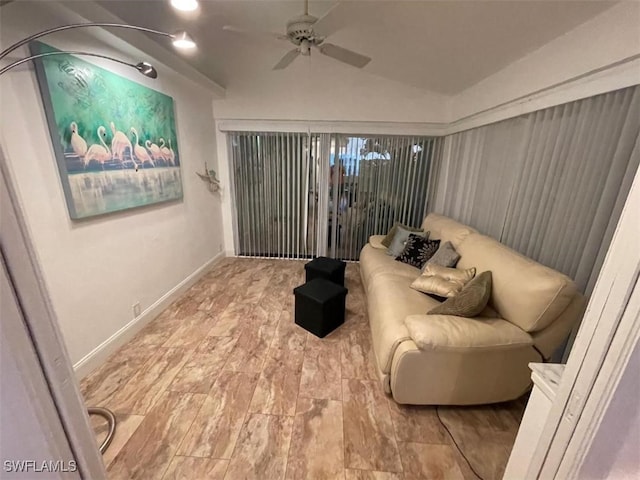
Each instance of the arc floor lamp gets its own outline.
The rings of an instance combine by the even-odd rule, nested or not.
[[[55,27],[31,35],[17,42],[0,52],[0,60],[18,48],[38,38],[57,32],[86,27],[121,28],[140,31],[171,38],[174,47],[181,49],[190,49],[195,48],[196,44],[186,31],[178,32],[174,34],[128,24],[106,23],[79,23]],[[35,59],[54,55],[69,54],[102,58],[128,66],[135,69],[145,76],[154,79],[158,76],[156,69],[148,62],[142,61],[135,64],[105,55],[91,52],[73,51],[57,51],[55,52],[47,52],[30,56],[16,60],[0,69],[0,75],[20,65]],[[100,452],[104,453],[113,439],[115,433],[116,423],[115,415],[110,410],[100,407],[89,407],[87,410],[90,415],[98,415],[106,419],[108,424],[108,432],[106,437],[99,448]]]
[[[0,52],[0,61],[10,53],[20,47],[38,38],[54,33],[67,30],[86,27],[121,28],[139,31],[167,37],[171,39],[174,46],[179,49],[190,49],[195,48],[196,44],[187,32],[182,31],[173,34],[143,27],[133,25],[112,23],[81,23],[60,26],[48,29],[29,36],[17,42]],[[105,55],[95,53],[78,51],[62,51],[58,52],[48,52],[29,56],[15,61],[0,69],[0,76],[15,67],[22,64],[35,59],[54,55],[67,54],[72,54],[82,56],[89,56],[107,59],[133,68],[149,78],[157,78],[157,71],[150,63],[143,61],[135,64]]]

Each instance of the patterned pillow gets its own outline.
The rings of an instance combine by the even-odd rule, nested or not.
[[[408,238],[412,234],[426,238],[429,236],[429,232],[415,232],[413,233],[401,226],[397,226],[395,234],[390,246],[388,247],[387,252],[388,255],[395,257],[399,256],[403,251],[405,249]]]
[[[408,238],[404,249],[400,255],[396,257],[396,260],[413,266],[417,268],[421,269],[428,260],[434,255],[438,248],[441,240],[427,240],[429,239],[418,235],[410,234]]]

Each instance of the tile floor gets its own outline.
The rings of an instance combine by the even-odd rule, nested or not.
[[[292,288],[303,283],[303,262],[236,258],[226,259],[81,383],[87,405],[108,407],[115,412],[119,422],[114,440],[103,457],[110,480],[298,479],[390,480],[478,478],[462,457],[432,407],[402,407],[384,394],[376,377],[364,293],[356,263],[347,265],[346,284],[349,289],[346,323],[323,340],[294,325]],[[524,410],[525,398],[511,403],[489,406],[439,408],[440,417],[477,472],[485,480],[501,478]],[[100,443],[107,427],[99,417],[91,417]]]

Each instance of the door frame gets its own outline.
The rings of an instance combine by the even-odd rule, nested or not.
[[[32,401],[42,405],[43,410],[52,400],[70,448],[82,478],[97,480],[106,479],[105,468],[79,387],[39,265],[37,253],[34,248],[17,191],[3,149],[0,144],[0,202],[2,213],[0,220],[0,247],[6,260],[6,269],[22,311],[29,340],[32,344],[39,361],[39,366],[49,389],[41,392]]]
[[[629,360],[640,339],[640,250],[638,246],[640,231],[640,169],[636,174],[611,243],[564,370],[556,396],[533,454],[527,475],[527,479],[556,479],[563,480],[577,478],[622,376],[629,364]]]
[[[637,220],[640,214],[640,170],[636,175],[606,258],[570,356],[554,403],[535,451],[527,478],[574,478],[578,473],[619,380],[626,366],[630,353],[637,342],[640,323],[638,312],[638,276],[640,269],[640,251],[637,246],[640,230]],[[7,268],[25,316],[25,322],[49,387],[49,398],[44,391],[38,401],[53,401],[82,477],[97,480],[107,478],[69,356],[67,352],[47,290],[12,176],[0,145],[0,203],[3,207],[1,216],[0,245],[7,260]]]

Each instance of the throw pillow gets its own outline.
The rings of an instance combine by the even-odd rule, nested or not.
[[[459,294],[463,288],[475,275],[475,268],[464,270],[442,267],[429,263],[425,265],[424,273],[411,284],[411,288],[431,296],[441,301]]]
[[[460,255],[456,251],[451,242],[448,241],[440,246],[438,250],[428,262],[428,264],[433,264],[438,265],[444,267],[455,267],[455,266],[460,258]]]
[[[387,250],[388,254],[394,257],[396,257],[402,253],[406,246],[406,243],[409,237],[409,235],[414,234],[428,239],[429,232],[411,232],[410,230],[406,230],[403,226],[398,225],[393,240]]]
[[[491,295],[492,275],[490,271],[486,271],[473,279],[464,287],[460,293],[448,299],[438,306],[430,310],[428,314],[454,315],[464,317],[473,317],[478,315],[483,311],[487,304]]]
[[[385,247],[389,248],[393,240],[396,233],[398,227],[401,227],[406,230],[410,232],[423,232],[423,228],[416,228],[407,226],[400,223],[396,221],[391,229],[381,242]]]
[[[427,263],[424,268],[422,275],[427,276],[438,276],[448,280],[459,282],[465,285],[472,279],[475,277],[476,271],[475,267],[464,270],[461,269],[444,267],[430,263]]]
[[[427,238],[414,234],[410,234],[407,240],[405,248],[396,260],[413,266],[417,268],[421,269],[424,265],[433,255],[437,250],[441,240],[428,240]]]
[[[442,301],[454,296],[462,290],[464,284],[454,281],[448,280],[438,276],[420,276],[411,284],[411,288],[431,296],[437,300]]]

